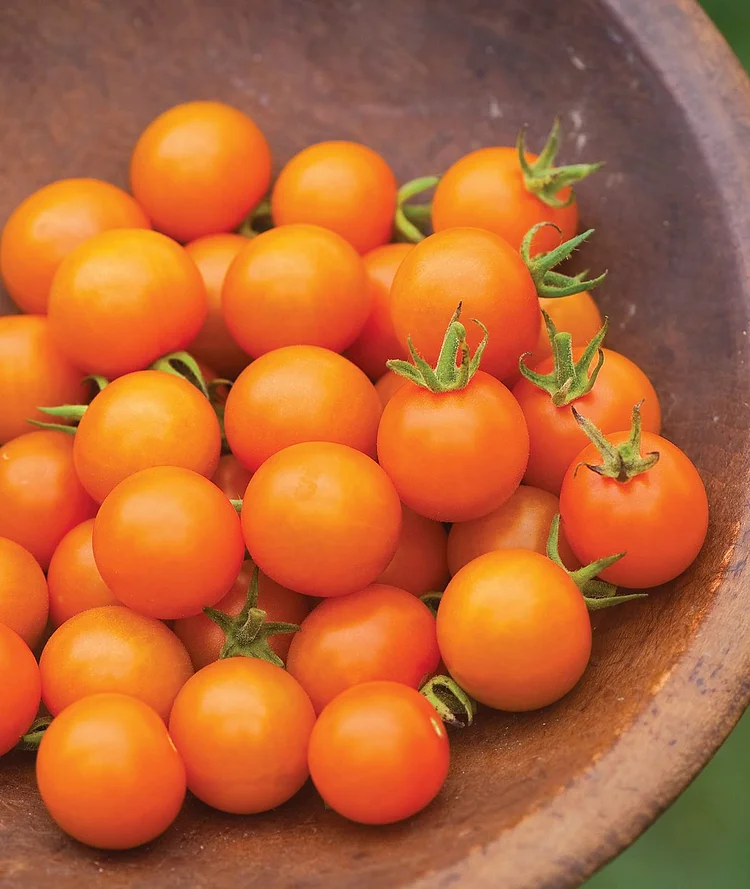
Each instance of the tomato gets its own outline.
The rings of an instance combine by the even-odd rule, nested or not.
[[[76,474],[73,461],[73,438],[68,434],[55,431],[38,431],[19,436],[0,448],[0,536],[11,539],[28,550],[45,570],[56,547],[64,535],[74,526],[95,515],[96,505],[83,488]]]
[[[335,352],[315,346],[298,345],[284,347],[265,354],[252,363],[238,378],[228,395],[224,417],[226,437],[232,452],[253,473],[267,458],[290,445],[307,441],[329,441],[347,445],[375,458],[377,430],[382,412],[381,403],[373,385],[361,370],[348,360]]]
[[[153,120],[140,135],[131,158],[130,177],[133,193],[157,228],[180,242],[235,229],[262,198],[269,186],[271,173],[271,157],[268,143],[260,130],[248,116],[231,106],[216,101],[192,101],[172,107]]]
[[[375,383],[375,388],[378,393],[384,408],[398,390],[407,382],[406,378],[389,370]]]
[[[311,777],[319,793],[330,807],[348,819],[365,824],[390,824],[409,817],[427,806],[440,792],[448,772],[450,753],[446,730],[431,704],[413,688],[393,682],[376,681],[361,684],[348,689],[332,701],[319,717],[310,739],[309,762]]]
[[[221,432],[216,414],[209,401],[195,386],[178,376],[157,371],[139,371],[117,378],[96,395],[80,421],[74,438],[74,462],[81,483],[94,500],[101,503],[118,483],[139,470],[162,465],[183,467],[210,478],[217,468],[221,449]]]
[[[226,276],[222,293],[222,311],[229,333],[245,351],[256,358],[282,346],[302,344],[315,345],[339,351],[349,347],[360,333],[370,312],[372,299],[363,262],[354,249],[338,234],[317,226],[298,224],[272,229],[250,240],[231,264]]]
[[[217,468],[212,477],[212,482],[220,488],[230,500],[242,499],[252,474],[249,470],[240,463],[233,454],[222,455]]]
[[[96,518],[93,534],[93,552],[102,578],[118,599],[133,610],[148,616],[163,619],[186,617],[200,613],[203,607],[215,605],[232,585],[242,566],[244,547],[239,519],[232,505],[221,491],[207,479],[189,470],[175,467],[156,467],[140,471],[121,482],[102,503]]]
[[[55,719],[44,734],[37,754],[36,777],[42,799],[51,816],[61,829],[77,840],[97,848],[117,850],[132,848],[153,840],[169,827],[179,812],[186,793],[185,769],[160,717],[141,700],[121,694],[98,694],[77,701]]]
[[[110,183],[95,179],[80,178],[59,180],[42,187],[19,204],[7,220],[0,241],[0,273],[8,293],[24,312],[36,314],[45,314],[52,279],[62,260],[75,248],[94,235],[111,229],[150,228],[149,220],[133,197]]]
[[[603,317],[588,290],[568,296],[556,298],[539,298],[540,306],[550,317],[558,330],[568,332],[571,336],[573,346],[586,346],[597,334],[603,324]],[[534,365],[552,354],[550,338],[543,324],[537,344],[532,351],[532,358]]]
[[[39,316],[0,316],[0,398],[3,408],[0,418],[0,443],[4,443],[33,429],[28,420],[48,421],[49,417],[38,411],[37,407],[85,401],[86,390],[81,380],[82,374],[70,364],[53,341],[47,319]]]
[[[0,756],[11,750],[28,730],[37,715],[41,697],[41,683],[37,663],[32,652],[22,638],[5,624],[0,623],[0,685],[3,690],[0,700]]]
[[[441,655],[451,675],[465,691],[479,702],[497,709],[512,711],[534,710],[552,704],[573,688],[585,670],[591,652],[591,626],[583,595],[566,571],[542,555],[525,549],[506,549],[487,553],[471,561],[456,574],[444,592],[437,617],[437,632]]]
[[[41,639],[46,627],[49,609],[49,597],[47,581],[38,563],[30,553],[17,543],[12,540],[0,538],[0,622],[16,632],[30,648],[35,648]]]
[[[144,368],[165,354],[185,348],[195,337],[205,320],[207,300],[204,284],[195,264],[178,244],[157,232],[133,229],[104,232],[91,238],[71,252],[62,262],[52,283],[49,302],[49,320],[53,337],[59,349],[86,372],[112,377]]]
[[[365,145],[347,141],[327,141],[308,146],[286,163],[275,182],[271,197],[272,216],[276,225],[299,223],[315,224],[331,230],[348,240],[358,252],[364,253],[387,243],[391,238],[396,201],[397,184],[392,170],[380,155]]]
[[[240,814],[256,813],[277,807],[292,797],[303,785],[308,777],[307,750],[315,716],[311,703],[299,683],[282,669],[259,659],[236,657],[216,662],[202,669],[186,683],[175,702],[170,720],[170,731],[187,771],[188,788],[202,801],[222,811]]]
[[[230,264],[247,242],[247,238],[237,233],[210,235],[193,241],[185,246],[186,251],[198,268],[204,281],[208,298],[208,313],[203,326],[197,336],[190,345],[191,354],[215,368],[223,377],[233,379],[246,367],[251,358],[233,340],[226,327],[221,311],[221,290]]]
[[[284,586],[308,595],[327,597],[351,593],[368,585],[387,567],[397,548],[401,526],[401,506],[397,493],[385,472],[372,460],[358,451],[337,443],[312,442],[293,445],[270,457],[255,474],[248,485],[242,508],[242,528],[249,552],[262,571]]]
[[[377,583],[386,584],[404,589],[419,597],[427,592],[442,590],[448,580],[447,551],[447,535],[444,526],[440,523],[426,518],[403,506],[402,515],[402,528],[397,550],[388,566],[377,579]]]

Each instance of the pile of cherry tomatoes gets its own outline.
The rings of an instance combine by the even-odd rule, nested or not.
[[[341,141],[316,144],[294,156],[271,182],[271,154],[263,134],[248,116],[219,102],[193,102],[167,110],[140,134],[129,167],[132,194],[93,178],[57,181],[28,196],[11,214],[1,235],[0,270],[7,292],[26,314],[0,318],[0,755],[20,744],[35,749],[38,789],[53,819],[76,840],[109,850],[137,846],[161,834],[177,816],[187,789],[210,806],[230,813],[256,813],[284,804],[311,778],[327,806],[351,820],[380,825],[411,816],[437,796],[450,768],[447,725],[470,726],[478,704],[511,712],[550,706],[579,682],[591,654],[590,610],[625,602],[679,575],[696,558],[707,532],[708,510],[704,487],[689,457],[660,435],[660,401],[646,374],[629,359],[603,345],[607,327],[589,293],[605,277],[566,273],[565,261],[593,232],[579,233],[573,186],[598,165],[556,166],[557,124],[539,156],[526,152],[523,131],[516,146],[487,148],[462,157],[441,177],[424,177],[399,187],[385,159],[363,145]]]

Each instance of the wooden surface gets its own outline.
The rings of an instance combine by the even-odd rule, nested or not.
[[[480,889],[560,889],[578,884],[634,838],[685,786],[730,730],[750,697],[750,596],[745,575],[748,552],[750,221],[750,92],[740,68],[696,6],[688,0],[576,0],[466,0],[356,0],[148,3],[27,0],[0,7],[0,221],[27,192],[54,178],[89,174],[125,184],[128,152],[143,125],[168,105],[191,98],[222,98],[249,112],[269,135],[277,166],[303,145],[322,138],[359,138],[385,154],[401,179],[443,169],[458,156],[481,145],[512,142],[520,122],[530,122],[529,144],[537,145],[558,112],[567,134],[562,155],[565,161],[606,159],[608,165],[579,189],[584,224],[598,229],[583,258],[592,269],[611,268],[600,302],[613,321],[609,344],[636,359],[654,379],[664,407],[666,431],[695,459],[706,481],[713,510],[709,540],[701,559],[686,575],[645,602],[594,615],[595,645],[591,668],[580,686],[556,707],[528,716],[482,713],[474,730],[454,737],[452,774],[438,801],[414,820],[381,830],[344,823],[309,791],[275,813],[247,819],[220,815],[193,801],[163,839],[134,853],[111,855],[86,849],[63,837],[49,821],[33,788],[32,761],[19,753],[0,762],[0,887],[32,889],[90,886],[186,889],[309,889],[439,889],[460,885]]]

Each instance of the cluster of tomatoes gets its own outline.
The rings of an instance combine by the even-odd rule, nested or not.
[[[559,267],[592,233],[579,234],[573,186],[597,165],[555,166],[558,126],[538,157],[519,144],[469,153],[440,177],[424,177],[400,188],[384,159],[365,146],[343,141],[314,144],[288,161],[273,184],[267,140],[247,115],[220,103],[195,101],[162,113],[139,137],[131,161],[132,196],[105,182],[83,179],[54,182],[28,197],[7,219],[0,246],[0,270],[9,294],[27,314],[0,318],[0,755],[21,743],[36,748],[38,789],[52,817],[69,835],[94,846],[118,850],[153,840],[176,818],[187,788],[209,805],[231,813],[257,813],[285,803],[311,778],[328,807],[357,822],[384,824],[415,814],[438,794],[449,768],[446,724],[467,726],[479,703],[508,712],[551,705],[579,682],[592,649],[589,611],[636,597],[686,570],[702,546],[709,520],[705,491],[693,463],[660,435],[660,402],[647,376],[632,361],[602,345],[607,327],[589,293],[604,278],[567,274]],[[412,201],[426,189],[435,189],[431,205]]]

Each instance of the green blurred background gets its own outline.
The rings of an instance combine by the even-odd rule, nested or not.
[[[626,852],[588,882],[585,889],[750,889],[750,710],[703,772],[672,807]],[[712,18],[745,66],[750,72],[750,0],[702,0],[703,7]]]

